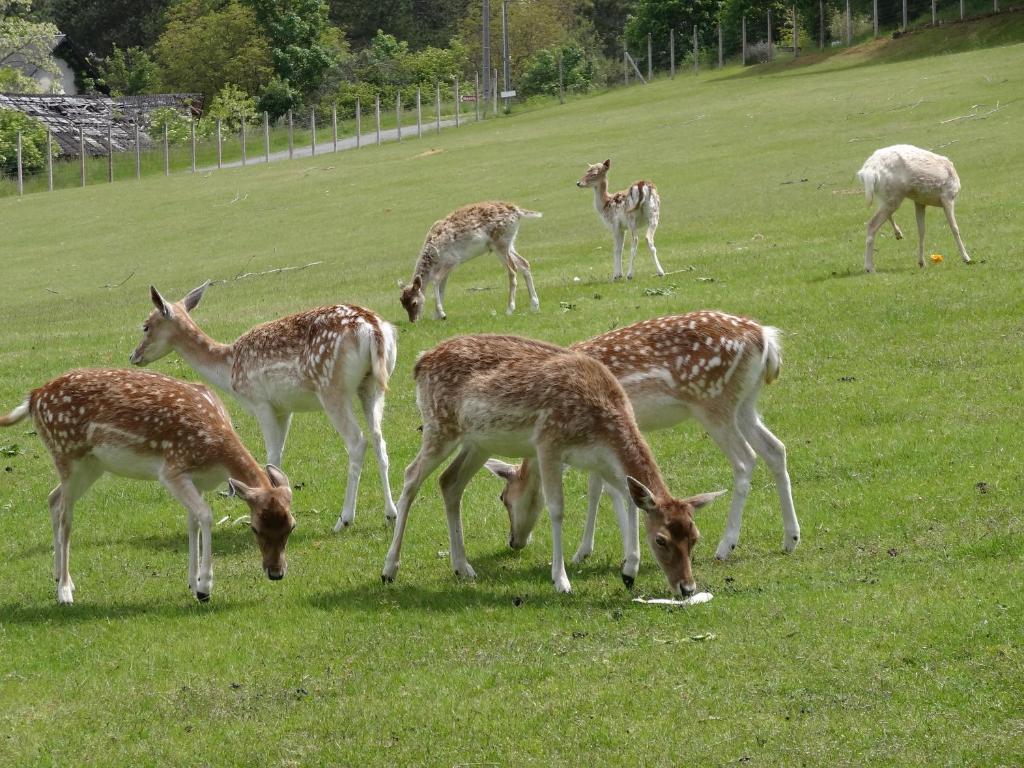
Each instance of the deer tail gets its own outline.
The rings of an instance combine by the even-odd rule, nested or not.
[[[864,167],[857,174],[858,179],[860,180],[864,188],[865,195],[868,205],[872,203],[874,195],[876,179],[876,173],[871,169]]]
[[[778,378],[781,370],[782,356],[780,339],[781,331],[777,328],[765,325],[762,329],[763,336],[762,367],[765,384],[770,384]]]
[[[0,416],[0,426],[11,426],[25,419],[30,414],[30,402],[27,397],[23,402],[12,411],[5,416]]]
[[[540,218],[544,215],[540,212],[526,209],[517,208],[518,216],[525,218]]]
[[[395,366],[397,355],[397,345],[394,327],[387,323],[382,323],[380,327],[371,334],[371,364],[374,377],[383,391],[387,392],[390,378]]]

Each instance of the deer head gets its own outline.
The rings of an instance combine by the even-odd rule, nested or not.
[[[510,525],[509,546],[514,549],[522,549],[528,544],[542,508],[542,501],[537,473],[530,471],[530,465],[527,461],[518,466],[495,459],[489,459],[484,466],[495,475],[507,482],[499,497],[508,512]]]
[[[267,487],[249,486],[236,479],[229,479],[228,483],[233,494],[242,498],[249,505],[251,513],[251,527],[261,552],[263,569],[269,579],[278,580],[284,578],[287,568],[285,549],[289,536],[297,524],[290,510],[292,493],[287,476],[276,466],[269,463],[266,467],[268,482]]]
[[[403,287],[400,297],[401,304],[406,310],[408,314],[410,322],[415,323],[421,316],[425,298],[422,288],[422,281],[420,276],[416,275],[413,279],[412,283]]]
[[[576,186],[581,188],[592,187],[603,181],[610,167],[610,159],[606,159],[603,163],[589,165],[585,174],[577,181]]]
[[[165,356],[173,350],[176,337],[183,324],[195,326],[188,315],[199,303],[211,281],[207,281],[188,293],[180,302],[168,303],[155,287],[150,286],[150,296],[155,307],[142,326],[143,338],[130,357],[130,364],[144,366]]]

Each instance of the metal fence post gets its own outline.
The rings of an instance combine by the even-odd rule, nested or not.
[[[699,60],[698,37],[698,30],[697,25],[694,25],[693,30],[693,68],[695,77],[699,71]]]
[[[479,72],[474,72],[474,103],[475,119],[478,123],[481,119],[480,98],[480,83]]]
[[[459,80],[456,76],[454,79],[453,92],[455,104],[455,123],[456,127],[460,127],[461,100],[460,95]]]
[[[168,123],[165,121],[163,125],[163,144],[164,164],[165,176],[170,176],[169,146],[169,136]]]
[[[846,0],[845,7],[845,21],[846,43],[848,47],[852,44],[852,17],[851,13],[850,0]]]
[[[559,98],[560,104],[564,104],[564,84],[563,61],[561,50],[558,56],[558,76]]]
[[[108,183],[112,183],[114,179],[113,158],[112,135],[112,121],[108,120],[107,130],[108,170]]]
[[[964,19],[964,0],[960,0],[960,20],[963,21]],[[877,18],[877,12],[876,14],[876,20]],[[876,37],[877,35],[877,30],[876,32]],[[874,1],[877,3],[877,0]]]
[[[670,28],[669,44],[670,62],[670,78],[674,79],[676,73],[675,58],[674,28]]]
[[[932,0],[931,4],[931,8],[932,24],[933,27],[938,25],[937,16],[936,0]]]
[[[879,33],[878,10],[878,0],[873,0],[873,37],[877,39]],[[961,0],[961,12],[963,8],[963,0]],[[962,19],[962,12],[961,14],[961,21]]]
[[[436,129],[439,134],[441,130],[441,98],[440,85],[439,81],[436,83],[435,106]]]
[[[792,29],[794,58],[799,57],[799,40],[798,36],[799,32],[798,27],[798,14],[796,5],[792,5],[793,21],[793,25]]]
[[[311,156],[315,157],[316,153],[316,127],[315,108],[311,106],[310,115],[311,141]]]
[[[819,49],[824,50],[825,30],[825,19],[824,0],[819,0]]]
[[[191,155],[191,172],[194,174],[197,170],[197,147],[196,124],[196,120],[194,115],[190,115],[190,133]]]
[[[52,133],[48,128],[47,133],[46,154],[47,166],[48,191],[53,192],[53,175],[52,152]]]
[[[747,46],[746,23],[746,19],[744,14],[741,21],[741,57],[742,65],[745,67],[747,59]]]
[[[293,159],[294,153],[293,133],[294,129],[293,117],[293,113],[291,109],[289,109],[287,114],[288,118],[288,154],[289,160]]]
[[[355,122],[356,144],[357,149],[361,147],[361,106],[360,99],[357,97],[355,101]]]
[[[402,142],[401,121],[401,94],[399,89],[396,93],[396,108],[395,110],[396,120],[397,141]]]
[[[217,167],[219,170],[222,166],[222,123],[221,118],[216,118],[216,140],[217,162]]]
[[[721,22],[719,21],[717,25],[718,41],[718,67],[720,70],[724,66],[723,43],[723,34]]]
[[[421,91],[421,87],[417,85],[416,94],[416,110],[417,132],[417,138],[422,138],[422,114]]]
[[[493,101],[493,115],[497,117],[498,111],[498,72],[497,68],[494,68],[493,73],[493,87],[492,91]]]
[[[376,142],[377,146],[381,146],[381,121],[380,100],[380,96],[378,92],[375,99],[375,111],[376,133]]]
[[[333,149],[334,153],[338,151],[338,139],[337,116],[337,104],[332,104],[332,129]]]
[[[908,0],[902,0],[902,31],[906,31],[908,27]]]
[[[767,11],[767,27],[768,49],[768,57],[769,63],[773,62],[773,47],[772,30],[771,11],[770,7]]]
[[[247,149],[245,116],[244,114],[240,116],[241,118],[240,136],[241,148],[241,162],[244,167],[247,163]]]
[[[653,77],[653,68],[652,45],[651,33],[647,33],[647,78],[649,83]]]
[[[263,112],[263,161],[269,163],[270,161],[270,112]]]
[[[17,174],[17,181],[18,195],[21,196],[24,192],[23,156],[23,145],[22,132],[18,129],[16,139],[16,152]]]
[[[135,168],[137,180],[141,179],[141,160],[140,137],[140,129],[137,121],[134,127],[135,161]]]

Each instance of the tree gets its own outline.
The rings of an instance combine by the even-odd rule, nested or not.
[[[324,37],[328,30],[327,5],[320,0],[245,0],[247,6],[251,8],[260,27],[270,44],[275,74],[309,102],[316,101],[315,97],[322,92],[330,69],[336,64],[331,47],[325,43]]]
[[[415,51],[428,46],[439,48],[447,44],[458,32],[461,20],[471,6],[479,5],[479,0],[391,0],[377,0],[373,2],[353,2],[349,0],[328,0],[330,20],[345,29],[348,38],[353,45],[361,49],[369,45],[379,29],[407,42],[411,50]]]
[[[159,79],[159,68],[144,50],[135,46],[124,51],[115,45],[112,54],[98,64],[98,68],[101,84],[107,88],[112,96],[135,95],[150,92],[155,88]]]
[[[562,86],[565,92],[583,93],[590,89],[594,75],[593,63],[585,58],[583,50],[577,46],[569,45],[556,50],[546,49],[539,51],[526,62],[521,81],[521,89],[524,96],[539,94],[557,95],[559,90],[559,56],[562,62]]]
[[[22,134],[22,166],[25,173],[37,172],[45,167],[46,153],[46,140],[47,132],[42,123],[18,111],[0,109],[0,171],[9,175],[17,174],[17,135],[20,130]]]
[[[50,52],[60,40],[61,36],[56,26],[49,22],[38,22],[30,19],[31,0],[0,0],[0,78],[6,86],[20,92],[38,92],[39,88],[30,76],[38,71],[50,75],[54,91],[60,92],[59,70]]]
[[[234,83],[249,94],[259,94],[270,81],[273,73],[272,58],[269,43],[258,27],[253,11],[236,0],[229,0],[220,7],[211,9],[211,3],[200,0],[181,0],[170,12],[167,26],[154,47],[154,54],[161,71],[161,87],[167,90],[183,92],[200,92],[210,99],[228,83]]]
[[[626,39],[635,52],[639,50],[646,53],[647,34],[651,34],[653,54],[656,59],[655,63],[665,64],[668,60],[668,43],[671,30],[675,30],[679,44],[689,38],[695,25],[700,29],[707,31],[716,23],[718,6],[716,0],[639,0],[629,17],[626,26]]]

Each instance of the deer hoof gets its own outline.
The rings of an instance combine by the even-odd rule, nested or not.
[[[202,592],[196,592],[195,594],[198,601],[202,603],[207,603],[210,599],[210,594]]]
[[[635,581],[635,577],[625,573],[622,573],[621,576],[623,582],[627,589],[632,589]]]
[[[382,584],[390,584],[394,582],[394,577],[382,573],[381,578]]]

